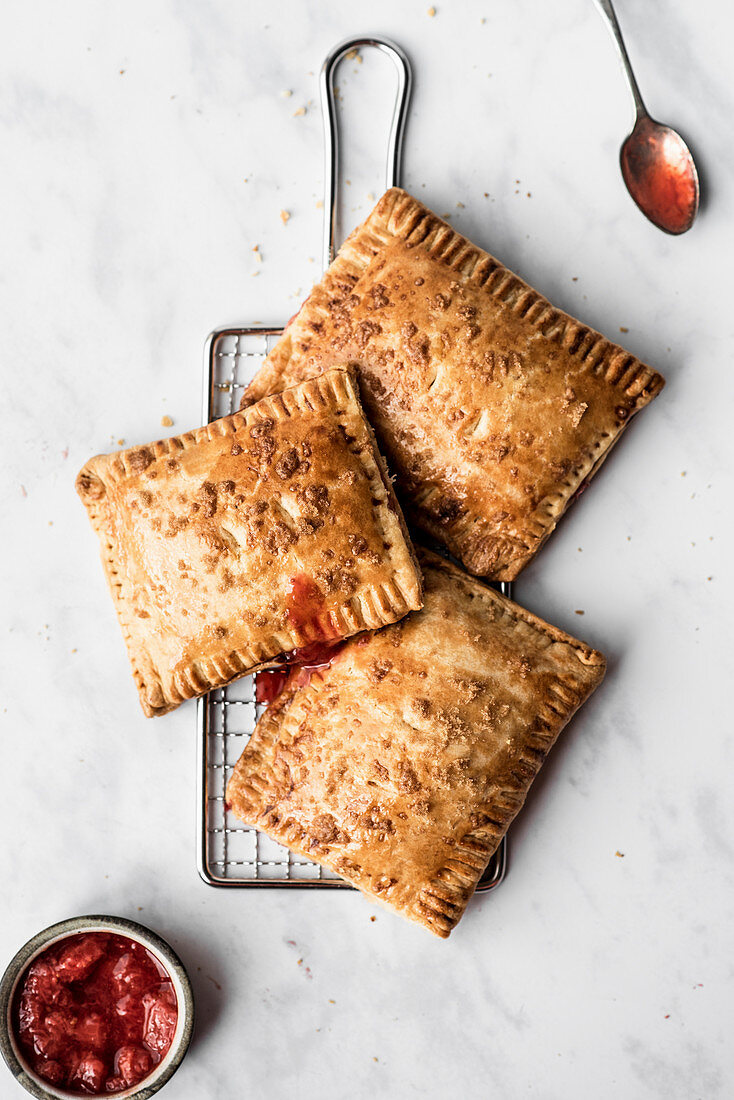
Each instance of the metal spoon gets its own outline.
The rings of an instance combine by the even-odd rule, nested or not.
[[[642,212],[655,225],[666,232],[677,235],[687,231],[697,216],[699,201],[699,181],[693,158],[685,142],[675,130],[652,119],[645,108],[628,56],[611,0],[595,0],[616,43],[636,108],[636,122],[632,132],[623,143],[620,152],[621,171],[629,193]]]

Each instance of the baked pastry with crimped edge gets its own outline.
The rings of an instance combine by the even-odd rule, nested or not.
[[[604,676],[603,655],[548,624],[442,558],[419,549],[424,578],[424,609],[385,629],[345,643],[327,669],[312,673],[305,687],[296,669],[275,702],[264,712],[228,783],[226,797],[233,813],[291,849],[336,871],[368,896],[445,938],[453,929],[559,732]]]
[[[77,477],[77,488],[101,543],[102,561],[126,642],[143,709],[148,716],[166,713],[185,701],[262,667],[293,650],[388,624],[422,605],[421,579],[405,526],[371,429],[362,412],[354,379],[347,370],[332,371],[186,434],[90,460]]]
[[[366,221],[352,233],[245,393],[243,406],[339,363],[358,366],[362,397],[382,448],[397,479],[398,494],[408,519],[438,540],[473,573],[508,582],[516,577],[542,545],[576,494],[600,466],[632,416],[652,400],[665,383],[662,377],[628,352],[561,311],[487,253],[473,245],[406,192],[394,187],[384,195]]]

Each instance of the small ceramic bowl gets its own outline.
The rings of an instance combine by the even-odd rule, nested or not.
[[[35,958],[54,943],[78,933],[109,932],[124,936],[139,943],[156,957],[170,976],[178,1003],[178,1019],[171,1046],[161,1061],[149,1075],[136,1085],[110,1095],[116,1100],[148,1100],[166,1084],[181,1064],[190,1043],[194,1024],[194,1003],[190,981],[182,963],[170,945],[149,929],[133,921],[117,917],[96,915],[75,917],[53,925],[40,932],[19,950],[8,966],[0,982],[0,1049],[7,1065],[20,1084],[38,1100],[67,1100],[77,1094],[59,1088],[41,1078],[30,1068],[16,1039],[11,1016],[15,992],[19,981]]]

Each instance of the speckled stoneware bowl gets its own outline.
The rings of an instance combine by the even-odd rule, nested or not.
[[[116,1100],[148,1100],[167,1083],[181,1064],[190,1043],[194,1025],[194,1005],[191,985],[183,964],[168,943],[151,930],[133,921],[118,917],[92,915],[72,918],[53,925],[40,932],[20,949],[9,964],[0,982],[0,1048],[5,1062],[19,1083],[38,1100],[65,1100],[78,1095],[58,1088],[37,1076],[27,1064],[15,1038],[11,1018],[14,994],[20,978],[36,956],[56,942],[77,933],[90,932],[112,932],[138,942],[155,956],[170,976],[178,1001],[178,1021],[171,1045],[166,1055],[147,1078],[125,1090],[110,1095]]]

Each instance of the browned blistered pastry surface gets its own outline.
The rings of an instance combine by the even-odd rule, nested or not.
[[[391,189],[347,241],[244,395],[243,405],[342,363],[358,367],[363,400],[396,480],[396,487],[408,519],[442,542],[471,572],[500,580],[513,580],[551,532],[581,485],[595,472],[631,418],[662,389],[663,378],[616,344],[559,310],[490,255],[474,246],[402,189]]]
[[[227,797],[235,813],[294,850],[336,871],[368,895],[444,937],[452,930],[560,730],[604,676],[603,655],[547,624],[441,558],[420,551],[425,587],[425,608],[390,627],[348,642],[328,669],[313,674],[306,687],[297,687],[299,674],[295,672],[276,702],[264,713],[228,784]]]
[[[193,432],[90,460],[78,475],[77,488],[100,540],[103,564],[126,641],[143,708],[148,715],[159,714],[299,647],[390,623],[421,605],[421,580],[399,510],[349,371],[335,370]]]

